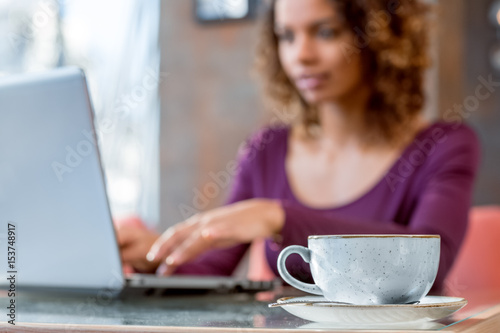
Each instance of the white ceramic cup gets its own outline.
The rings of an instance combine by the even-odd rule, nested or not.
[[[285,248],[278,257],[278,270],[282,278],[292,286],[306,292],[318,295],[322,295],[329,300],[363,305],[382,304],[398,304],[409,303],[418,301],[428,293],[434,282],[438,270],[440,254],[440,235],[325,235],[325,236],[308,236],[308,248],[295,245]],[[304,283],[292,277],[285,267],[285,262],[288,256],[293,253],[299,254],[305,262],[309,263],[315,284]]]

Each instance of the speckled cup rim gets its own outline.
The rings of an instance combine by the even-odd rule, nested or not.
[[[312,235],[307,237],[309,238],[307,239],[321,239],[328,238],[337,239],[341,238],[345,239],[352,238],[436,238],[440,239],[440,235]]]

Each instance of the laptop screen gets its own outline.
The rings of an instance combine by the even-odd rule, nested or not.
[[[122,289],[123,282],[121,264],[110,213],[93,123],[93,112],[83,71],[76,68],[64,68],[45,73],[5,77],[0,80],[0,153],[2,157],[0,164],[0,259],[0,283],[4,288],[8,283],[6,274],[15,274],[17,286],[33,288],[42,287],[91,290],[110,289]],[[6,261],[9,237],[14,239],[9,250],[10,261]]]

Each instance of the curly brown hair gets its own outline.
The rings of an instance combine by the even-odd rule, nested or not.
[[[422,112],[425,99],[423,85],[425,70],[429,65],[428,48],[428,21],[429,5],[416,0],[329,0],[346,20],[348,26],[357,38],[356,45],[351,45],[346,51],[360,53],[372,89],[359,135],[364,142],[391,144],[395,144],[408,133],[418,115]],[[262,24],[260,41],[257,49],[256,68],[263,80],[265,91],[270,100],[290,109],[298,111],[298,122],[303,125],[308,135],[313,135],[313,129],[321,123],[316,108],[306,103],[286,75],[280,63],[278,51],[278,39],[274,32],[275,8],[276,0],[270,0]]]

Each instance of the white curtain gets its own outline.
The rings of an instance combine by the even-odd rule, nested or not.
[[[167,75],[159,73],[160,55],[158,41],[160,6],[159,0],[108,0],[104,1],[90,0],[81,1],[59,0],[0,0],[0,74],[39,70],[68,65],[77,65],[85,70],[96,114],[96,124],[107,182],[108,194],[113,215],[117,217],[136,213],[152,226],[158,224],[159,212],[159,112],[158,87]]]

